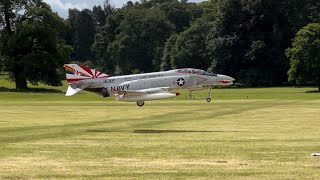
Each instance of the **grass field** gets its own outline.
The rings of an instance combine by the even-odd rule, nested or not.
[[[186,93],[175,100],[170,100],[147,102],[144,107],[138,107],[133,103],[116,102],[112,98],[106,99],[93,94],[83,92],[73,97],[64,97],[63,90],[67,87],[60,87],[51,92],[43,91],[30,93],[9,92],[13,85],[0,77],[0,147],[0,179],[320,179],[320,157],[309,156],[314,152],[320,152],[320,93],[305,93],[317,88],[268,88],[246,89],[214,89],[214,100],[210,103],[200,100],[185,100]],[[196,96],[205,96],[206,91],[196,93]]]

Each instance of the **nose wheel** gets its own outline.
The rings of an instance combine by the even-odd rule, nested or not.
[[[141,102],[136,102],[136,104],[140,107],[144,106],[144,101],[139,101]]]
[[[208,102],[211,102],[211,94],[212,88],[210,84],[208,87],[208,98],[206,98],[207,103]]]

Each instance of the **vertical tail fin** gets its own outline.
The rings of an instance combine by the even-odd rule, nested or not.
[[[91,69],[87,67],[82,65],[72,64],[65,64],[64,67],[66,71],[66,79],[68,83],[76,82],[82,80],[92,79],[99,78],[103,78],[110,77],[109,75],[102,73],[94,69]]]

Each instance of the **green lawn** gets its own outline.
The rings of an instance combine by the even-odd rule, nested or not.
[[[182,90],[183,94],[175,100],[168,100],[147,102],[144,107],[137,107],[135,103],[114,102],[113,98],[104,98],[90,93],[82,92],[72,97],[65,97],[63,92],[67,87],[55,88],[56,92],[45,91],[24,93],[18,92],[9,92],[13,85],[0,77],[0,147],[0,179],[127,179],[283,179],[318,179],[320,175],[320,157],[309,156],[314,152],[320,152],[320,93],[305,93],[317,88],[266,88],[244,89],[214,89],[214,101],[208,103],[203,100],[186,100],[187,93]],[[206,92],[202,91],[194,94],[199,97],[205,97]],[[42,85],[41,88],[51,88]]]

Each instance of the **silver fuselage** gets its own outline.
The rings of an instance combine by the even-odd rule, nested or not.
[[[177,88],[195,88],[204,86],[209,85],[230,85],[230,83],[226,83],[223,81],[230,81],[232,85],[232,82],[234,79],[228,76],[223,75],[219,74],[206,75],[189,72],[179,72],[179,70],[171,70],[167,71],[148,73],[128,75],[118,76],[103,78],[92,79],[88,80],[84,80],[80,82],[77,82],[77,84],[85,84],[90,85],[86,88],[89,89],[104,88],[113,94],[112,92],[116,92],[120,90],[134,90],[152,88],[162,87]],[[183,85],[177,81],[182,79],[185,81]]]

